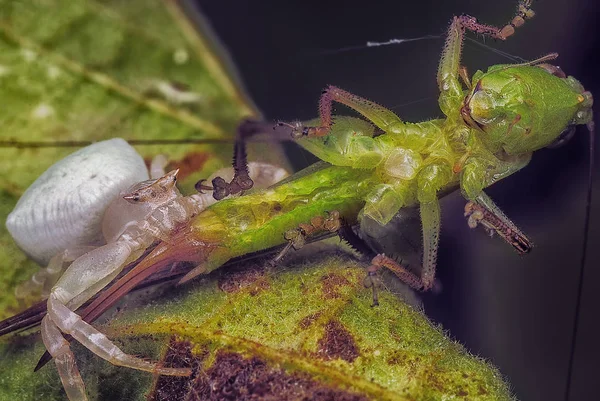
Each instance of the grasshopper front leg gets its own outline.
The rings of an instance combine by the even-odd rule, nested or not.
[[[424,264],[421,276],[415,274],[393,259],[388,257],[383,254],[379,254],[373,258],[368,269],[367,286],[375,285],[373,277],[380,268],[385,268],[393,272],[400,280],[416,290],[425,290],[432,287],[434,283],[434,276],[435,260],[431,260],[437,255],[433,251],[437,249],[439,222],[439,211],[436,204],[421,203],[421,212],[424,240]],[[469,227],[475,228],[479,225],[483,226],[490,234],[497,234],[520,254],[524,254],[530,252],[533,246],[529,239],[498,207],[486,194],[482,194],[476,201],[469,201],[465,207],[465,215],[468,219]]]
[[[474,228],[481,225],[489,231],[490,235],[496,233],[510,245],[520,254],[529,253],[533,246],[531,242],[523,232],[511,221],[485,193],[482,193],[475,202],[470,200],[465,207],[465,215],[468,219],[469,228]]]
[[[464,97],[460,81],[461,69],[461,56],[465,31],[467,30],[504,41],[515,32],[515,28],[522,26],[526,20],[533,18],[535,14],[531,8],[532,0],[525,0],[520,2],[515,15],[510,23],[501,28],[479,23],[474,17],[466,15],[455,16],[448,31],[446,41],[438,69],[437,81],[440,92],[439,103],[441,109],[446,116],[450,118],[457,117]]]
[[[507,161],[501,161],[495,158],[470,158],[461,176],[460,184],[463,193],[469,200],[465,208],[465,215],[468,219],[469,228],[474,228],[481,223],[491,234],[496,233],[510,245],[520,254],[528,253],[533,247],[531,242],[527,237],[501,210],[486,193],[483,189],[498,180],[519,170],[528,164],[532,154],[527,154],[515,157]]]

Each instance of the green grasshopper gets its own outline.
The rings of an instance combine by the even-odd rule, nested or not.
[[[464,32],[469,30],[503,40],[514,33],[514,29],[533,16],[529,1],[520,3],[516,17],[502,29],[481,24],[469,16],[455,17],[449,29],[437,76],[440,108],[447,118],[413,124],[404,122],[392,112],[372,102],[332,86],[325,90],[320,101],[320,120],[319,125],[287,124],[301,145],[331,166],[278,186],[272,190],[221,202],[194,219],[185,231],[178,234],[176,247],[162,245],[142,263],[163,263],[182,259],[180,255],[196,255],[192,259],[200,265],[182,280],[186,281],[198,274],[212,271],[233,257],[283,243],[282,233],[287,233],[287,242],[296,248],[300,246],[306,230],[300,225],[333,210],[338,211],[341,219],[352,224],[367,216],[384,226],[403,207],[419,204],[423,228],[424,249],[423,270],[420,278],[396,265],[403,280],[414,288],[429,289],[433,285],[440,224],[438,193],[458,184],[467,199],[491,211],[516,247],[524,240],[521,233],[484,192],[484,188],[524,167],[529,161],[533,151],[554,144],[572,125],[587,124],[592,128],[592,97],[574,77],[565,77],[559,69],[544,63],[557,55],[517,65],[499,65],[490,67],[487,72],[477,71],[470,80],[460,62]],[[334,119],[330,110],[334,101],[344,104],[364,116],[370,123],[354,119]],[[209,255],[200,255],[193,249],[198,240],[211,245]],[[374,126],[382,131],[382,135],[375,135]],[[471,217],[474,225],[479,212]],[[299,232],[295,238],[290,230]]]
[[[528,240],[484,192],[485,188],[526,166],[534,151],[563,140],[562,133],[571,133],[571,126],[586,124],[592,134],[592,97],[575,78],[566,76],[557,68],[544,62],[556,58],[555,53],[527,64],[491,66],[487,72],[477,71],[470,80],[460,62],[464,33],[468,30],[503,40],[512,35],[515,29],[533,16],[529,1],[523,1],[510,24],[500,29],[481,24],[469,16],[455,17],[450,26],[438,71],[439,105],[446,118],[417,123],[406,123],[387,108],[332,86],[325,90],[320,101],[320,119],[313,123],[281,123],[277,129],[284,129],[306,149],[325,162],[269,189],[223,200],[191,217],[171,232],[169,239],[161,242],[126,275],[106,291],[81,314],[86,321],[93,320],[112,302],[150,274],[179,261],[193,262],[198,266],[186,274],[181,283],[216,269],[233,258],[281,245],[285,248],[274,260],[279,261],[290,248],[300,249],[309,237],[320,232],[337,233],[355,243],[358,238],[346,227],[371,219],[384,226],[404,207],[420,206],[424,251],[422,272],[419,276],[385,255],[376,255],[372,260],[365,283],[375,291],[375,271],[383,266],[390,269],[403,281],[415,289],[428,290],[434,283],[440,227],[439,195],[458,186],[468,202],[467,213],[471,227],[481,223],[499,234],[522,253],[530,248]],[[252,185],[247,173],[244,144],[247,134],[241,129],[234,164],[236,174],[231,182],[215,179],[210,187],[199,182],[198,190],[212,189],[216,199],[250,189]],[[357,111],[369,121],[332,116],[332,102],[339,102]],[[73,365],[73,370],[61,378],[65,384],[78,375]],[[83,391],[83,382],[76,386],[70,390]],[[92,297],[91,287],[81,291]],[[81,333],[73,330],[74,338],[81,338]],[[51,333],[57,339],[60,335],[57,329]],[[135,364],[120,363],[135,368]]]

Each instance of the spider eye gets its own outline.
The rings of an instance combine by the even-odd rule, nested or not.
[[[128,195],[123,196],[123,199],[130,203],[135,203],[139,202],[141,198],[139,192],[135,192]]]
[[[568,127],[564,129],[555,141],[546,147],[553,149],[558,148],[566,144],[574,135],[576,130],[576,126],[574,125],[569,125]]]

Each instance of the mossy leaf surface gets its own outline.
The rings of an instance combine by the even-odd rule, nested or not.
[[[384,290],[378,307],[371,307],[371,293],[362,286],[365,267],[347,255],[334,255],[329,251],[312,258],[307,262],[274,269],[263,269],[262,264],[241,266],[228,271],[218,271],[187,286],[154,294],[155,299],[139,307],[126,307],[100,328],[131,352],[163,360],[168,365],[194,367],[194,375],[189,378],[154,378],[150,375],[112,366],[76,345],[85,380],[96,399],[146,399],[149,393],[150,399],[221,399],[228,394],[235,399],[249,399],[249,393],[267,398],[287,395],[282,399],[348,399],[417,400],[461,399],[470,400],[511,400],[509,389],[495,369],[480,359],[470,355],[463,347],[449,338],[420,312]],[[31,395],[46,394],[60,385],[51,365],[32,378],[29,373],[43,349],[36,334],[3,344],[5,359],[2,380],[8,390],[17,394],[24,400],[36,398]]]

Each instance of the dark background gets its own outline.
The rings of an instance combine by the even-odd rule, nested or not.
[[[563,149],[538,151],[527,168],[492,187],[487,191],[503,209],[535,242],[535,250],[521,258],[500,240],[487,238],[482,231],[469,230],[462,215],[464,200],[455,195],[445,202],[438,275],[444,288],[440,294],[425,294],[425,312],[472,352],[493,362],[508,379],[520,400],[564,400],[575,313],[582,244],[589,145],[586,130],[580,127],[577,136]],[[266,118],[283,120],[306,119],[316,116],[319,93],[328,84],[333,84],[391,108],[407,121],[417,121],[442,116],[437,106],[436,69],[443,43],[443,39],[423,40],[392,46],[341,52],[335,50],[374,41],[443,34],[454,14],[468,13],[486,23],[504,25],[512,17],[517,2],[513,0],[395,1],[366,1],[354,4],[346,1],[221,1],[196,0],[202,11],[233,58],[250,94]],[[560,58],[555,62],[567,73],[580,79],[587,89],[600,96],[598,65],[600,46],[595,24],[598,19],[598,0],[541,0],[533,3],[537,15],[505,43],[487,42],[492,46],[529,60],[551,52],[559,52]],[[598,266],[600,259],[600,193],[596,179],[589,243],[570,395],[571,400],[600,399],[597,388],[600,354],[596,331],[600,290]],[[471,73],[491,65],[511,61],[467,41],[464,51],[464,63]],[[305,156],[295,151],[297,163],[307,163]]]

